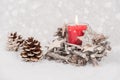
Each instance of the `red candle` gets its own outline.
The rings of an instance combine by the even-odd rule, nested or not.
[[[83,25],[85,24],[81,25],[77,24],[78,25],[68,25],[67,29],[68,31],[68,42],[72,44],[81,45],[82,45],[82,41],[77,38],[79,36],[83,36],[84,34],[84,32],[83,31],[87,29],[87,25]]]

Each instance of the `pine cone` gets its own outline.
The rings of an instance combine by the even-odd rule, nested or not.
[[[42,52],[41,48],[40,43],[39,41],[33,39],[35,38],[31,37],[29,38],[25,41],[25,42],[23,46],[23,50],[21,54],[22,58],[24,58],[25,61],[29,61],[36,62],[40,59],[42,58]]]
[[[92,41],[94,45],[95,43],[97,45],[103,41],[104,41],[108,38],[102,34],[97,34],[93,37]]]
[[[8,49],[8,50],[13,51],[18,51],[19,48],[22,47],[24,41],[21,36],[22,35],[18,35],[16,31],[15,33],[10,33],[10,35],[8,37],[8,47],[7,45]]]
[[[55,36],[58,36],[60,38],[65,38],[66,36],[66,31],[63,30],[66,28],[58,28],[56,33]]]
[[[73,54],[69,60],[70,63],[77,65],[81,65],[82,66],[86,65],[87,61],[83,58],[77,55],[75,55]]]

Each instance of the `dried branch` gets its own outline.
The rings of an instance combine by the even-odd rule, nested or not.
[[[65,27],[58,29],[58,31],[59,35],[55,35],[59,37],[53,41],[48,47],[48,50],[45,56],[45,58],[50,59],[48,60],[53,60],[57,61],[64,62],[75,65],[79,66],[80,65],[86,65],[87,63],[91,63],[95,66],[99,65],[98,64],[98,60],[99,62],[103,57],[107,55],[107,51],[110,51],[111,49],[110,44],[107,40],[107,37],[102,34],[98,34],[95,32],[90,28],[89,28],[85,31],[85,35],[83,37],[79,36],[78,35],[78,39],[82,40],[83,45],[78,45],[72,44],[67,42],[67,35],[63,38],[59,36],[61,36],[65,35],[67,33],[66,28],[67,27]]]

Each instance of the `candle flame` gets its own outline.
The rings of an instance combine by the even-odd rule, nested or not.
[[[76,15],[75,18],[75,24],[79,24],[78,19],[78,15]]]

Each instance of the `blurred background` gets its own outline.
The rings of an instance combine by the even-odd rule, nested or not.
[[[0,80],[53,80],[104,80],[120,80],[120,75],[119,77],[120,71],[120,57],[119,59],[120,53],[120,28],[120,0],[0,0]],[[111,43],[113,49],[112,50],[110,55],[101,61],[99,66],[97,67],[93,67],[92,65],[88,65],[84,67],[77,67],[69,65],[61,64],[55,62],[44,60],[41,61],[37,63],[27,63],[23,61],[20,55],[20,52],[10,52],[5,49],[6,47],[7,37],[8,33],[13,32],[17,32],[22,35],[25,39],[28,37],[32,36],[39,40],[41,42],[42,46],[46,46],[53,38],[54,32],[56,32],[57,28],[60,27],[64,26],[65,23],[70,23],[74,24],[75,20],[75,15],[78,15],[79,23],[86,23],[90,25],[95,31],[99,33],[103,33],[108,36]]]
[[[79,23],[88,23],[94,30],[98,32],[103,33],[109,36],[112,44],[112,46],[119,46],[120,32],[119,25],[120,27],[120,0],[77,0],[0,0],[0,39],[4,39],[6,38],[8,33],[10,32],[14,32],[16,31],[24,36],[25,38],[29,36],[33,36],[41,41],[42,45],[46,45],[52,38],[53,37],[53,33],[56,31],[57,27],[60,27],[64,25],[64,23],[74,23],[75,17],[75,15],[78,15],[79,21]]]

